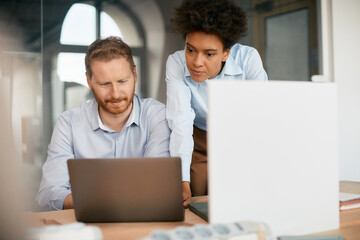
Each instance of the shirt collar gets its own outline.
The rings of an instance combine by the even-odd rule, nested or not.
[[[187,78],[191,78],[190,73],[186,65],[186,62],[185,65],[185,77]]]
[[[133,108],[131,113],[125,125],[125,127],[128,127],[132,125],[133,123],[139,126],[140,118],[140,104],[139,97],[135,94],[134,93],[133,104]]]
[[[242,68],[238,65],[232,57],[233,56],[229,55],[228,59],[227,59],[223,68],[219,75],[218,74],[215,78],[220,78],[227,75],[230,76],[241,75],[243,72]],[[185,64],[185,77],[191,79],[191,77],[188,69]]]
[[[127,121],[124,127],[128,127],[132,125],[133,123],[139,126],[140,118],[140,105],[139,98],[135,93],[133,100],[133,108]],[[95,99],[93,99],[94,103],[91,110],[92,116],[92,123],[91,121],[92,126],[92,130],[94,131],[100,128],[109,132],[115,131],[107,127],[103,124],[99,115],[98,106],[98,105]]]
[[[95,103],[92,104],[91,113],[91,120],[92,130],[94,131],[100,128],[100,122],[102,121],[99,121],[100,119],[98,111],[98,105],[95,99],[93,99],[91,100]]]
[[[223,76],[227,75],[232,76],[237,75],[241,75],[243,72],[242,68],[237,64],[231,55],[230,55],[226,61],[224,66],[219,76]]]

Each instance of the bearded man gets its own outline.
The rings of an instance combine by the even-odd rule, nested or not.
[[[130,48],[118,37],[109,37],[104,39],[98,39],[89,46],[85,58],[86,74],[87,82],[95,98],[84,103],[79,107],[68,110],[61,114],[54,129],[51,141],[48,148],[48,156],[42,170],[42,179],[37,197],[37,201],[42,210],[57,210],[73,208],[73,203],[66,160],[76,158],[127,158],[150,157],[170,157],[169,146],[170,130],[167,123],[165,113],[165,105],[153,99],[142,99],[134,93],[137,79],[137,74]]]

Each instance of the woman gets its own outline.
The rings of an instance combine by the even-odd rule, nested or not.
[[[175,16],[171,21],[175,26],[176,30],[185,37],[185,49],[174,53],[169,56],[166,65],[167,101],[167,119],[172,132],[170,142],[170,152],[172,156],[179,156],[182,160],[183,186],[183,196],[185,208],[191,200],[191,196],[207,195],[207,158],[206,135],[206,117],[207,111],[206,82],[221,79],[256,80],[267,81],[267,75],[263,67],[261,59],[257,51],[253,48],[236,43],[238,39],[246,34],[247,28],[247,21],[244,11],[229,0],[184,0],[180,6],[175,9]]]

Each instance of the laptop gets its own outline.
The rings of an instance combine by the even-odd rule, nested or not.
[[[86,222],[150,222],[173,221],[184,221],[184,209],[182,203],[182,191],[181,162],[180,158],[170,157],[168,158],[123,158],[101,159],[68,159],[68,167],[73,198],[75,214],[77,221]]]
[[[337,121],[337,92],[335,83],[294,82],[290,81],[272,81],[266,82],[226,80],[222,81],[209,81],[208,86],[208,119],[207,124],[208,139],[209,195],[209,223],[219,223],[241,221],[256,221],[268,224],[274,236],[307,234],[335,229],[339,228],[339,205]]]

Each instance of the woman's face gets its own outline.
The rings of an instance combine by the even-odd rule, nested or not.
[[[229,49],[223,50],[223,45],[221,39],[217,35],[205,33],[200,31],[192,32],[186,35],[186,41],[185,52],[186,64],[189,71],[192,79],[197,82],[202,82],[207,79],[216,77],[220,72],[222,68],[223,64],[227,59],[229,55]]]

